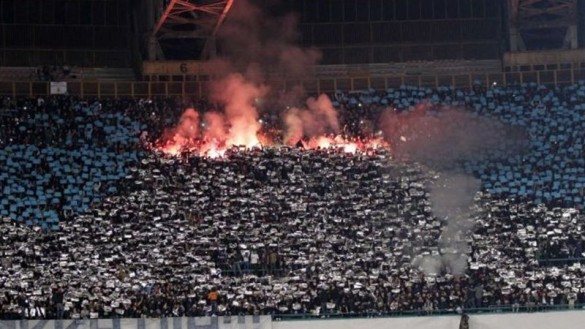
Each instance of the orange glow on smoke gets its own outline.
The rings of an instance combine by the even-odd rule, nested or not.
[[[382,138],[358,139],[345,137],[339,133],[337,114],[326,96],[321,96],[317,99],[308,99],[308,109],[303,110],[293,109],[284,118],[285,130],[265,130],[254,108],[245,104],[247,96],[250,92],[246,91],[239,96],[238,102],[244,109],[248,106],[247,110],[240,112],[236,111],[237,106],[232,104],[232,108],[224,113],[214,112],[208,112],[201,115],[197,110],[190,108],[185,110],[178,123],[175,127],[165,130],[161,138],[155,142],[152,148],[171,156],[179,156],[183,154],[208,158],[223,158],[229,149],[250,150],[256,148],[266,148],[282,146],[299,147],[309,150],[335,150],[349,154],[364,153],[381,148],[388,149],[388,145]]]
[[[336,149],[341,150],[346,153],[354,154],[360,152],[365,152],[368,150],[374,150],[382,148],[388,148],[387,143],[381,138],[373,138],[365,140],[348,140],[339,135],[335,136],[319,136],[302,143],[306,149]]]
[[[224,157],[228,149],[235,147],[248,150],[258,147],[277,147],[284,144],[280,144],[273,138],[275,131],[268,133],[260,133],[253,139],[246,139],[250,142],[246,145],[237,145],[231,142],[225,141],[225,142],[214,140],[193,140],[184,138],[180,136],[176,136],[166,141],[158,141],[154,148],[159,151],[171,156],[177,156],[185,154],[215,159]],[[313,150],[338,150],[349,154],[366,153],[371,150],[388,149],[388,144],[381,138],[373,138],[365,140],[348,140],[340,136],[319,136],[310,139],[301,141],[304,149]]]

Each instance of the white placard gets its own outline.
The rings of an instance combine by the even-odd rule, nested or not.
[[[50,94],[53,95],[62,95],[67,93],[67,82],[50,82]]]

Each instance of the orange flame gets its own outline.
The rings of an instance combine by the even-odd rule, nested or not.
[[[206,140],[194,140],[186,139],[180,136],[176,136],[166,141],[158,141],[153,148],[170,156],[179,156],[182,154],[187,154],[212,159],[224,157],[228,149],[235,147],[241,148],[245,150],[250,150],[257,147],[277,147],[284,144],[280,144],[274,140],[274,132],[266,133],[261,132],[253,139],[247,139],[248,144],[238,145],[230,141]],[[389,145],[381,138],[373,138],[362,140],[349,140],[339,135],[335,136],[320,136],[301,141],[303,148],[313,150],[338,150],[349,154],[364,153],[375,150],[384,149],[388,149]]]

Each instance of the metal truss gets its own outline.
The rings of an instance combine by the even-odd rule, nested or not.
[[[224,21],[233,4],[233,0],[170,0],[160,15],[153,29],[152,36],[154,40],[183,39],[202,39],[204,42],[201,57],[209,57],[215,52],[215,37],[220,27]]]
[[[508,5],[511,47],[512,51],[517,51],[526,50],[522,36],[535,30],[543,31],[557,29],[566,29],[565,38],[563,45],[564,48],[578,48],[577,38],[578,12],[578,0],[508,0]]]

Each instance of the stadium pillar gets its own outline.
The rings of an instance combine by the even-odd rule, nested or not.
[[[215,36],[211,36],[211,37],[207,39],[206,44],[203,50],[202,55],[202,59],[211,59],[216,57],[217,56],[217,52],[216,41]]]
[[[157,55],[158,41],[155,36],[151,35],[148,38],[148,60],[150,60],[152,61],[157,59]]]
[[[577,24],[571,24],[567,29],[567,30],[564,42],[564,47],[567,48],[572,49],[576,49],[579,47],[578,40],[578,29]]]
[[[510,26],[509,33],[510,47],[510,51],[515,52],[521,51],[525,51],[526,49],[522,36],[518,30],[517,28],[511,27]]]

